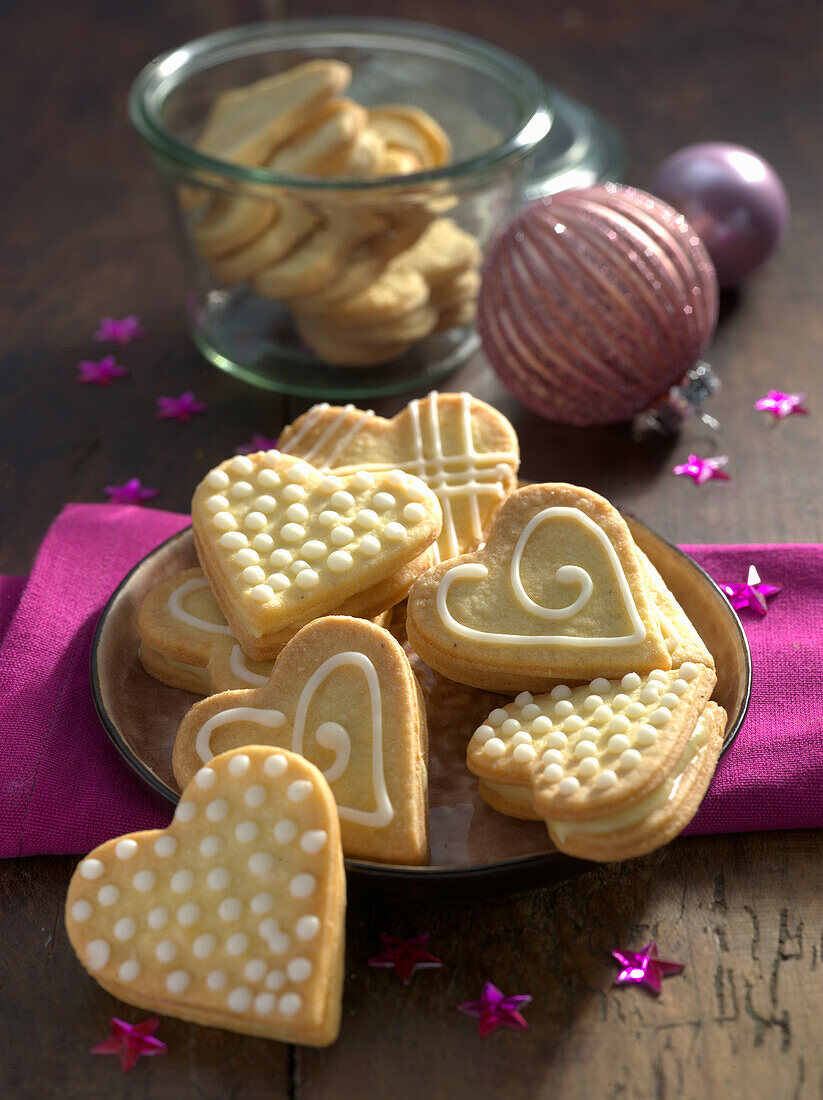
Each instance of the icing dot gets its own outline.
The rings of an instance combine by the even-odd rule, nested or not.
[[[563,730],[568,733],[574,733],[586,725],[585,721],[580,716],[572,714],[563,721]]]
[[[298,485],[291,484],[284,487],[281,494],[283,500],[287,503],[292,503],[299,502],[305,499],[306,493],[304,489]]]
[[[549,736],[546,741],[548,748],[555,749],[562,749],[567,745],[568,739],[564,733],[560,731],[553,731]]]
[[[326,555],[327,549],[324,543],[318,540],[310,540],[303,545],[300,551],[303,558],[309,561],[314,561]]]
[[[330,503],[332,507],[340,512],[346,511],[354,506],[355,500],[351,494],[345,491],[337,491],[331,496]]]
[[[611,703],[611,706],[614,711],[622,710],[629,705],[631,701],[629,696],[621,693],[615,695]]]
[[[536,752],[532,745],[528,744],[519,744],[514,748],[513,755],[514,760],[519,763],[526,763],[536,758]]]
[[[285,1016],[293,1016],[298,1012],[302,1006],[302,999],[297,993],[289,992],[280,997],[278,1004],[278,1009],[281,1014]]]
[[[564,755],[559,749],[553,748],[555,749],[548,749],[543,753],[542,760],[543,764],[555,763],[560,764],[564,764]]]
[[[609,723],[607,728],[609,733],[622,734],[626,732],[630,728],[631,724],[629,718],[625,715],[617,715],[612,718]]]
[[[476,729],[474,736],[480,743],[484,743],[490,738],[494,736],[494,730],[489,724],[483,724]]]
[[[272,594],[283,591],[292,585],[289,577],[282,573],[271,574],[267,579],[267,582]]]
[[[258,484],[264,487],[271,488],[278,486],[281,480],[278,474],[273,470],[269,468],[263,468],[257,475]],[[269,451],[265,460],[272,462],[277,460],[278,452],[274,451]]]
[[[265,1015],[271,1013],[274,1009],[276,1005],[276,997],[271,993],[261,993],[254,997],[254,1006],[255,1012],[261,1015]]]
[[[287,520],[291,521],[298,524],[304,524],[308,517],[308,509],[301,503],[294,503],[288,507],[285,514]]]
[[[256,958],[246,963],[243,973],[246,980],[253,982],[259,982],[263,980],[267,971],[267,964],[264,959]]]
[[[209,871],[206,877],[207,886],[214,891],[221,891],[226,889],[231,881],[231,876],[229,870],[224,867],[216,867]]]
[[[250,843],[258,836],[258,825],[252,821],[243,821],[238,824],[235,829],[235,836],[238,841],[245,843]]]
[[[265,851],[260,851],[252,854],[247,861],[247,867],[252,874],[263,875],[269,873],[274,865],[274,860],[271,854]]]
[[[374,479],[370,472],[363,470],[357,472],[351,480],[350,484],[356,491],[361,491],[371,487],[374,483]]]
[[[629,738],[625,734],[619,733],[610,738],[608,744],[608,751],[615,753],[620,753],[629,748],[630,744]]]
[[[278,777],[285,773],[288,765],[285,756],[279,753],[275,753],[268,756],[264,763],[263,768],[264,773],[268,776],[274,778]]]
[[[651,714],[649,718],[649,722],[651,725],[659,728],[667,724],[671,717],[671,711],[666,707],[660,707]]]
[[[253,538],[252,545],[258,552],[268,552],[272,550],[274,546],[274,540],[271,535],[264,533],[260,533]]]
[[[95,939],[90,941],[86,944],[85,951],[86,961],[89,969],[96,971],[102,969],[106,964],[110,958],[111,950],[109,943],[104,939]]]
[[[212,954],[216,948],[217,944],[217,940],[216,936],[210,933],[204,933],[196,937],[192,944],[192,952],[195,957],[199,959],[205,958]]]
[[[313,875],[306,873],[299,873],[292,878],[289,884],[289,890],[292,895],[297,898],[304,898],[310,896],[314,891],[316,885],[316,881]]]
[[[248,476],[254,471],[254,465],[250,459],[246,456],[236,456],[231,460],[230,465],[231,470],[238,474]]]
[[[130,939],[135,934],[136,928],[136,923],[134,919],[130,917],[122,917],[114,924],[114,934],[116,939],[123,941]]]
[[[366,535],[361,540],[358,548],[366,557],[373,557],[379,553],[381,549],[380,541],[377,537],[370,535]]]
[[[219,822],[224,820],[228,813],[229,807],[227,800],[221,798],[209,802],[206,808],[206,816],[210,822]]]
[[[257,564],[260,560],[257,551],[248,547],[239,550],[235,557],[235,562],[242,567],[246,567]]]
[[[211,991],[218,992],[225,988],[227,981],[226,975],[223,971],[217,970],[209,973],[206,978],[206,984]]]
[[[230,480],[227,474],[222,469],[214,469],[208,473],[205,480],[207,485],[213,489],[222,489],[228,486]]]
[[[211,835],[202,839],[199,845],[199,850],[202,855],[207,858],[216,856],[223,849],[223,841],[222,837],[215,835]]]
[[[314,854],[322,850],[328,839],[326,831],[321,829],[307,831],[300,837],[300,846],[303,851],[309,854]]]
[[[238,898],[227,898],[222,901],[218,907],[218,914],[221,920],[226,921],[232,921],[237,919],[241,916],[243,908],[242,903]]]
[[[265,938],[270,939],[279,933],[279,923],[277,919],[273,917],[269,917],[259,923],[258,929],[259,933]]]
[[[232,496],[237,499],[242,499],[249,496],[254,492],[253,487],[249,482],[241,481],[236,482],[231,491]]]
[[[82,877],[87,880],[93,880],[101,876],[104,872],[104,866],[102,862],[95,858],[90,858],[83,861],[80,866],[80,872]]]
[[[368,530],[373,528],[379,523],[379,518],[376,512],[371,509],[363,509],[355,516],[353,522],[358,526]]]
[[[414,501],[422,501],[426,499],[429,494],[424,484],[415,477],[410,477],[406,484],[406,492],[410,499]]]
[[[649,673],[648,679],[651,681],[655,681],[664,684],[667,682],[668,678],[667,674],[662,670],[656,669]]]
[[[388,474],[385,480],[386,484],[396,489],[406,486],[407,478],[403,471],[396,469]]]
[[[270,910],[274,902],[273,896],[269,893],[261,893],[253,896],[249,904],[251,912],[256,915],[262,915]]]
[[[159,906],[150,910],[147,916],[147,923],[152,930],[158,930],[164,927],[168,922],[169,917],[167,909],[163,906]]]
[[[310,781],[306,780],[296,780],[290,784],[287,790],[287,796],[290,801],[298,803],[304,800],[312,792],[312,785]]]
[[[257,510],[261,511],[267,514],[275,510],[277,506],[277,501],[270,495],[264,494],[257,497],[254,503],[253,507]]]
[[[618,762],[620,767],[627,770],[635,767],[641,758],[641,754],[636,750],[630,748],[623,752],[620,757]]]
[[[659,702],[660,706],[669,708],[670,709],[680,701],[677,695],[671,692],[667,692],[660,697]]]
[[[316,587],[319,583],[319,576],[317,572],[312,569],[303,569],[297,574],[296,583],[301,589],[310,589]]]
[[[245,568],[242,572],[242,577],[247,583],[252,585],[261,584],[266,580],[266,573],[259,565],[253,565]]]
[[[660,691],[658,684],[650,684],[645,686],[641,692],[639,698],[642,703],[649,704],[655,703],[659,697]]]
[[[123,962],[118,969],[118,978],[123,981],[128,982],[135,980],[139,976],[141,969],[139,962],[133,959]]]
[[[302,485],[307,481],[310,473],[309,467],[302,463],[297,463],[289,467],[286,473],[286,477],[289,482],[296,485]]]
[[[107,884],[98,891],[97,899],[100,905],[107,907],[114,905],[120,899],[120,890],[115,884]]]
[[[127,860],[131,858],[137,853],[138,849],[137,842],[130,838],[126,838],[117,842],[115,846],[115,854],[118,859],[123,860]]]
[[[591,722],[601,724],[609,722],[613,716],[611,708],[606,705],[602,705],[597,707],[591,716],[590,720]]]
[[[228,531],[233,530],[237,527],[237,523],[233,516],[228,511],[222,511],[214,515],[214,523],[217,528],[222,531]]]
[[[541,734],[547,732],[551,727],[551,721],[547,716],[541,715],[534,720],[532,724],[532,731],[536,734]]]
[[[391,541],[399,541],[405,538],[407,533],[405,528],[399,523],[393,521],[386,524],[384,532],[386,538]]]
[[[235,777],[241,776],[249,770],[250,766],[250,758],[244,752],[233,755],[228,765],[228,770],[231,775]]]
[[[321,926],[318,917],[311,915],[304,915],[298,919],[295,928],[296,935],[301,940],[306,941],[314,938],[318,935]]]
[[[590,756],[583,759],[578,766],[578,774],[584,778],[589,778],[596,774],[599,766],[596,757]]]
[[[565,685],[556,685],[551,691],[550,696],[552,700],[563,700],[568,699],[571,695],[571,689]]]
[[[201,912],[200,906],[194,902],[189,902],[180,907],[177,912],[176,917],[178,923],[185,927],[191,926],[200,918]]]
[[[548,765],[543,771],[543,776],[546,781],[553,784],[562,780],[563,776],[563,769],[561,765],[555,762]]]
[[[504,755],[506,748],[505,744],[499,737],[494,737],[485,742],[483,748],[483,752],[491,758],[498,758]]]
[[[228,954],[234,956],[242,954],[248,950],[249,944],[249,938],[244,932],[236,932],[229,936],[226,942],[226,947]]]
[[[564,718],[572,714],[574,710],[573,704],[568,699],[562,699],[555,704],[554,713],[559,717]]]
[[[245,524],[248,529],[254,531],[262,530],[266,525],[268,521],[266,516],[263,512],[257,511],[250,511],[245,518]]]
[[[291,959],[288,963],[286,969],[288,978],[293,982],[299,982],[306,981],[311,975],[313,969],[311,961],[304,957],[297,956]]]
[[[341,519],[339,513],[331,510],[322,510],[318,518],[322,526],[331,526],[336,523]]]
[[[512,718],[508,718],[502,723],[501,732],[510,736],[518,732],[521,727],[519,721]]]
[[[328,568],[333,572],[344,572],[351,568],[353,564],[353,559],[348,552],[341,550],[336,550],[329,555],[327,562]]]
[[[290,564],[293,560],[293,556],[291,552],[283,548],[279,548],[271,553],[269,560],[272,566],[278,569],[282,568]]]
[[[488,718],[489,723],[496,727],[508,719],[508,713],[505,709],[497,708],[491,712]]]
[[[71,911],[71,915],[74,920],[80,922],[85,922],[91,917],[93,909],[89,901],[85,900],[79,900],[73,904]]]
[[[262,785],[256,784],[248,787],[244,795],[244,802],[250,807],[258,807],[262,805],[266,798],[266,789]]]
[[[625,712],[627,717],[633,720],[637,719],[644,715],[646,710],[645,706],[641,702],[634,701],[629,704]]]
[[[577,758],[580,759],[591,756],[596,756],[597,752],[597,748],[594,742],[589,740],[580,740],[574,748],[574,753]]]
[[[246,536],[242,532],[234,531],[229,531],[221,536],[218,541],[219,545],[227,549],[237,550],[247,545],[248,541]]]
[[[295,576],[304,570],[306,570],[311,568],[308,562],[298,558],[290,567],[290,572]]]
[[[670,686],[670,691],[676,695],[679,696],[683,695],[688,689],[688,684],[684,679],[679,678],[674,680]]]
[[[580,788],[580,781],[574,776],[567,776],[562,779],[558,787],[558,792],[563,795],[575,793]]]
[[[296,838],[298,831],[296,824],[292,821],[288,819],[282,819],[275,824],[273,829],[273,833],[277,841],[282,844],[288,843]]]
[[[591,712],[596,711],[599,707],[603,705],[603,699],[599,695],[593,694],[586,697],[582,704],[583,708],[586,712]]]
[[[280,532],[280,536],[285,542],[294,543],[304,538],[305,534],[305,528],[300,524],[292,522],[288,522],[281,527]]]
[[[210,767],[202,767],[195,775],[195,782],[197,786],[203,789],[210,789],[217,783],[217,776],[214,770]]]
[[[290,942],[289,936],[282,932],[275,932],[267,940],[268,946],[270,951],[275,954],[284,954],[289,950]]]
[[[382,491],[375,494],[373,501],[375,508],[384,511],[393,508],[395,504],[395,498],[390,494]]]
[[[267,988],[275,990],[279,990],[284,985],[286,980],[284,971],[277,969],[273,969],[268,974],[265,981]]]
[[[178,951],[176,943],[169,939],[162,939],[157,944],[155,950],[155,956],[159,962],[166,964],[172,961],[176,958]]]
[[[275,595],[273,588],[267,584],[260,583],[256,585],[251,589],[250,594],[253,599],[258,602],[268,602]]]
[[[511,744],[515,747],[521,744],[530,744],[532,740],[531,735],[524,730],[519,730],[512,739]]]
[[[422,504],[413,502],[406,505],[403,510],[403,517],[410,522],[420,522],[425,518],[426,510]]]
[[[173,994],[182,994],[188,987],[190,983],[190,974],[184,970],[177,970],[169,974],[165,981],[166,989]]]
[[[589,686],[592,692],[600,694],[609,690],[611,686],[609,681],[602,677],[598,677],[591,681]]]
[[[604,790],[614,786],[617,781],[617,777],[614,771],[606,768],[605,770],[601,771],[596,780],[595,784],[598,789]]]
[[[638,727],[636,736],[638,744],[644,747],[648,747],[656,742],[658,735],[656,729],[652,726],[648,724],[643,724]]]
[[[344,525],[339,525],[332,530],[329,537],[332,544],[338,547],[344,546],[350,543],[354,538],[354,533],[351,527]]]

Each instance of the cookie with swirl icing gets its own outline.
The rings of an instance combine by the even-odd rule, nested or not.
[[[663,637],[648,580],[625,521],[609,502],[589,490],[563,484],[542,484],[523,487],[510,496],[496,517],[484,548],[433,568],[416,582],[408,599],[407,630],[411,647],[436,671],[459,682],[496,691],[545,690],[561,679],[578,680],[671,668],[671,656]]]

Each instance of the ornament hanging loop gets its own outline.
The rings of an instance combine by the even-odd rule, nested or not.
[[[723,430],[720,422],[700,407],[722,388],[722,383],[709,364],[703,360],[698,360],[693,367],[686,371],[682,378],[651,406],[636,415],[632,423],[632,433],[635,438],[641,438],[651,433],[670,434],[679,430],[684,421],[696,415],[711,430],[718,433]]]

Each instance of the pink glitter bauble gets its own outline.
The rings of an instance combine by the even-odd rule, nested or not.
[[[491,244],[485,259],[479,305],[478,325],[487,357],[507,388],[526,405],[551,420],[583,426],[627,420],[651,404],[695,364],[711,338],[716,323],[718,299],[716,274],[705,247],[679,212],[639,189],[609,183],[541,198],[524,207]]]

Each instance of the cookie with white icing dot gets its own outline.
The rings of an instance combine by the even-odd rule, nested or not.
[[[365,620],[330,615],[305,626],[283,650],[265,687],[224,692],[196,704],[183,719],[174,742],[173,761],[174,775],[182,788],[216,754],[250,743],[280,746],[304,754],[324,773],[339,808],[343,849],[347,856],[397,863],[422,864],[428,857],[426,778],[426,721],[421,692],[403,648],[386,630]]]
[[[105,842],[82,860],[71,879],[66,904],[66,926],[70,941],[83,966],[105,990],[127,1003],[193,1022],[292,1043],[320,1046],[333,1042],[339,1030],[344,956],[345,879],[336,808],[327,783],[308,760],[287,751],[256,746],[218,756],[192,778],[167,829],[135,833]]]

